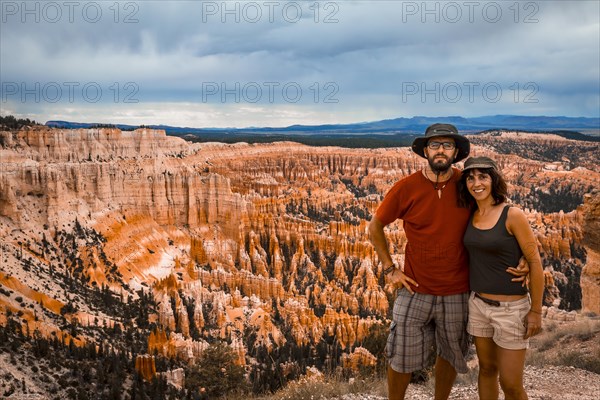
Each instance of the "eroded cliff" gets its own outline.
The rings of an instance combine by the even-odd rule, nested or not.
[[[81,343],[97,340],[83,329],[65,332],[65,323],[78,326],[106,326],[116,329],[151,328],[146,352],[187,361],[199,357],[210,341],[216,338],[229,342],[239,365],[256,365],[278,356],[278,362],[298,362],[299,353],[307,351],[312,364],[354,367],[373,364],[375,355],[362,345],[374,327],[386,323],[393,295],[385,292],[381,269],[367,235],[367,223],[387,189],[399,179],[421,168],[425,161],[406,149],[346,149],[334,147],[311,147],[288,142],[256,145],[194,144],[147,129],[125,132],[113,129],[65,130],[36,127],[15,132],[0,132],[2,170],[0,176],[0,236],[2,240],[1,308],[21,315],[30,332],[54,333]],[[523,204],[538,239],[547,275],[546,303],[574,308],[582,302],[584,309],[598,312],[597,241],[588,232],[596,232],[598,193],[590,191],[600,183],[600,173],[584,167],[559,170],[547,167],[547,163],[496,152],[491,144],[473,145],[473,155],[488,155],[498,160],[511,186],[514,201]],[[584,208],[546,213],[538,192],[549,193],[567,185],[576,193],[588,193]],[[392,251],[401,265],[405,238],[399,222],[388,227]],[[154,358],[142,357],[136,363],[144,377],[155,374]],[[585,252],[581,244],[586,246],[587,262],[579,290],[579,280]]]

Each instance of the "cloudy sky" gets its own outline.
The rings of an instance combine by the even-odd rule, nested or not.
[[[1,1],[0,49],[1,113],[31,118],[39,122],[58,119],[83,122],[155,124],[196,127],[236,127],[358,122],[400,117],[461,115],[467,117],[500,114],[600,117],[600,2],[596,0],[560,1],[349,1],[270,1]]]

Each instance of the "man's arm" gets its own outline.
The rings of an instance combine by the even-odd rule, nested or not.
[[[385,225],[374,215],[369,224],[369,228],[370,240],[375,249],[379,259],[382,264],[383,268],[386,269],[394,264],[390,254],[386,237],[385,238],[384,227]]]
[[[506,271],[511,274],[517,276],[510,281],[517,282],[522,282],[522,286],[526,286],[528,282],[528,275],[530,271],[529,265],[526,258],[522,256],[519,261],[518,267],[509,267]]]
[[[370,240],[375,249],[379,259],[382,264],[384,271],[394,265],[393,261],[389,252],[389,249],[386,237],[384,231],[384,224],[374,215],[369,224],[369,228]],[[412,294],[414,293],[410,285],[418,286],[417,282],[405,275],[399,268],[395,268],[386,276],[386,280],[389,277],[391,283],[397,287],[402,286],[406,287],[408,291]]]

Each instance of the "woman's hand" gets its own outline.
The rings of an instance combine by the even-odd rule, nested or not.
[[[535,312],[530,310],[526,316],[525,323],[526,328],[526,332],[524,337],[525,339],[529,338],[538,334],[542,331],[542,317],[541,313]]]

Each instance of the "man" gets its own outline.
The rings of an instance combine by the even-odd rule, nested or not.
[[[451,124],[434,124],[427,128],[424,136],[414,140],[412,148],[415,153],[429,161],[426,168],[400,180],[389,190],[369,225],[370,239],[377,253],[387,280],[399,288],[393,311],[393,317],[386,348],[388,360],[388,391],[390,400],[403,399],[413,372],[427,367],[435,346],[437,353],[435,364],[435,399],[447,399],[458,372],[464,373],[468,371],[465,359],[469,345],[468,335],[466,331],[469,292],[468,255],[463,245],[463,237],[470,215],[470,210],[457,206],[457,186],[462,172],[451,165],[466,158],[470,151],[470,142]],[[397,219],[402,219],[407,240],[404,269],[400,269],[392,260],[383,228]],[[509,268],[510,273],[521,275],[515,268]]]

